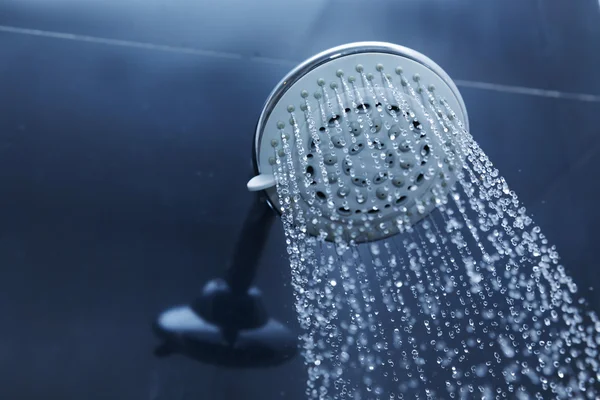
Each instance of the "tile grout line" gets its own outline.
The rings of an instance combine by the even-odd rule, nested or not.
[[[42,30],[0,25],[0,32],[42,37],[91,43],[151,50],[183,54],[189,54],[209,57],[241,60],[247,57],[250,61],[285,66],[295,66],[299,63],[289,60],[266,57],[259,57],[245,56],[241,54],[217,51],[205,50],[195,48],[165,45],[127,40],[106,38],[76,34]],[[600,102],[600,95],[580,93],[573,93],[524,87],[465,80],[453,80],[460,87],[507,93],[520,94],[541,97],[588,102]]]
[[[453,80],[459,86],[477,89],[488,90],[500,92],[519,94],[560,99],[581,101],[586,102],[600,102],[600,95],[577,93],[562,92],[553,90],[548,90],[517,86],[505,85],[472,81],[464,80]]]
[[[199,55],[218,58],[235,59],[243,59],[242,54],[206,50],[184,47],[157,44],[119,39],[104,38],[91,36],[33,29],[15,27],[0,25],[0,32],[42,37],[83,42],[133,48],[170,52],[175,53]]]

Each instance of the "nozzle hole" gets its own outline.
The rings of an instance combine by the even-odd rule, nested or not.
[[[394,114],[398,114],[400,111],[400,109],[398,105],[392,104],[390,106],[389,104],[386,108],[389,114],[392,114],[392,111]]]
[[[326,195],[322,191],[318,191],[315,193],[316,197],[320,200],[324,200],[322,201],[326,200]]]
[[[313,176],[314,172],[314,168],[310,165],[306,167],[306,173],[310,175],[311,176]]]
[[[405,195],[401,196],[397,199],[395,200],[396,204],[400,204],[404,203],[407,199],[407,196],[403,196]]]
[[[331,127],[335,126],[336,122],[338,122],[341,118],[341,116],[336,114],[336,115],[329,119],[328,124]]]
[[[366,103],[362,103],[364,104],[360,104],[356,107],[359,113],[365,113],[371,108],[370,104]]]
[[[350,215],[352,212],[353,211],[349,208],[344,206],[338,208],[338,212],[342,215]]]

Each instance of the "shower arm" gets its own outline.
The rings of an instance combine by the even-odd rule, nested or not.
[[[298,335],[268,314],[259,289],[251,285],[257,272],[259,259],[266,243],[275,214],[259,193],[254,195],[253,202],[244,221],[231,261],[223,279],[213,279],[205,284],[200,295],[190,303],[168,309],[161,313],[153,323],[153,330],[162,342],[155,350],[155,355],[163,357],[172,354],[180,354],[205,363],[223,367],[246,368],[275,366],[286,362],[299,353]]]
[[[231,263],[226,273],[225,279],[234,294],[242,295],[247,293],[256,275],[258,269],[259,261],[268,238],[269,232],[275,218],[276,214],[268,205],[261,193],[257,193],[254,197],[253,203],[245,218],[243,226],[238,238]]]

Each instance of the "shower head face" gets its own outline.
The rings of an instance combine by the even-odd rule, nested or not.
[[[309,59],[285,77],[269,97],[258,123],[255,139],[255,162],[260,175],[248,184],[250,189],[265,190],[271,205],[282,212],[281,189],[294,199],[289,207],[302,212],[308,233],[331,240],[341,236],[345,241],[363,242],[377,240],[390,236],[419,221],[435,208],[439,198],[446,195],[456,180],[455,174],[459,167],[448,160],[443,149],[444,127],[428,117],[420,103],[427,105],[431,94],[443,99],[466,126],[467,118],[464,103],[455,85],[442,69],[426,57],[412,50],[391,44],[364,42],[334,48]]]

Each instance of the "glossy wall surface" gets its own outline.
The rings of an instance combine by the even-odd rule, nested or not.
[[[151,354],[156,341],[148,324],[165,307],[186,302],[196,295],[205,281],[222,273],[251,199],[244,186],[251,173],[250,153],[253,129],[267,95],[282,76],[298,62],[331,46],[362,40],[390,41],[414,48],[438,62],[459,85],[470,115],[472,132],[562,255],[565,265],[596,310],[600,310],[600,278],[597,255],[600,232],[600,5],[597,0],[353,0],[257,1],[126,0],[0,0],[0,310],[0,399],[261,399],[303,399],[306,376],[301,358],[274,370],[238,371],[220,370],[178,357],[157,361]],[[271,313],[297,329],[282,231],[278,225],[272,232],[258,280]]]

